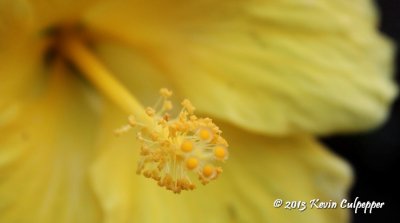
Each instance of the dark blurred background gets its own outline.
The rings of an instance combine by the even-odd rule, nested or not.
[[[353,214],[353,223],[360,223],[381,222],[390,223],[400,222],[400,202],[394,199],[399,196],[400,185],[397,183],[400,175],[398,171],[400,162],[400,101],[398,98],[391,110],[390,118],[383,126],[370,133],[348,136],[337,136],[323,139],[325,143],[350,162],[354,166],[356,177],[356,182],[351,192],[352,200],[356,197],[360,197],[360,201],[383,201],[385,204],[382,209],[374,209],[371,215],[362,213]],[[400,0],[375,0],[380,11],[381,17],[380,30],[395,41],[398,46],[400,45]],[[397,52],[396,59],[396,79],[398,86],[400,82],[400,67],[399,52]]]

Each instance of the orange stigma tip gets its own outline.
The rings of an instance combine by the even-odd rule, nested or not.
[[[214,154],[217,159],[224,159],[226,157],[227,153],[226,148],[223,146],[217,146],[216,148],[215,146],[214,153]]]
[[[199,162],[198,159],[197,159],[193,157],[192,157],[188,159],[187,159],[186,163],[186,167],[191,170],[195,169],[198,165]]]
[[[181,146],[181,150],[185,152],[191,152],[193,149],[193,142],[189,141],[184,141]]]
[[[215,171],[214,167],[210,165],[206,165],[203,169],[203,174],[205,177],[209,177],[212,176]]]
[[[206,128],[200,128],[198,132],[199,138],[205,141],[210,141],[212,138],[212,134],[210,130]]]

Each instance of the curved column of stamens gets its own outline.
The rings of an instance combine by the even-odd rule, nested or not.
[[[172,104],[168,97],[173,93],[165,89],[161,89],[162,102],[158,107],[146,109],[148,117],[152,118],[156,124],[155,128],[150,129],[146,126],[138,125],[139,131],[137,137],[141,144],[141,159],[139,160],[137,173],[158,181],[158,185],[166,188],[176,193],[186,190],[191,190],[195,188],[195,184],[192,181],[193,176],[197,176],[202,184],[206,184],[212,180],[217,178],[222,172],[220,164],[228,158],[228,144],[221,135],[221,130],[208,118],[199,118],[193,114],[195,109],[188,99],[182,102],[182,109],[176,118],[172,118],[168,112],[172,109]]]
[[[63,49],[65,56],[80,70],[82,74],[106,96],[124,111],[131,115],[128,119],[128,124],[115,131],[118,136],[135,127],[138,131],[137,138],[141,144],[137,173],[158,181],[158,185],[166,188],[176,193],[186,190],[193,190],[196,186],[192,181],[192,176],[197,176],[202,184],[206,184],[217,177],[223,172],[219,164],[225,161],[228,156],[227,142],[222,138],[220,129],[214,124],[210,118],[199,118],[194,115],[194,107],[189,100],[184,100],[179,114],[173,119],[169,113],[174,108],[169,98],[173,93],[165,88],[160,90],[161,97],[154,107],[144,108],[128,90],[115,79],[112,75],[78,39],[66,38]]]

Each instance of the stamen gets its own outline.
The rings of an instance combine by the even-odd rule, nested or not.
[[[99,89],[106,96],[119,107],[129,114],[133,114],[144,122],[152,122],[145,113],[143,107],[140,103],[124,86],[119,83],[100,61],[84,46],[80,40],[70,37],[72,38],[66,38],[62,45],[65,56],[82,72],[79,72],[83,75]]]
[[[165,88],[161,88],[163,89],[160,89],[160,93],[162,97],[167,98],[171,97],[172,95],[172,91],[169,90]]]
[[[208,118],[198,118],[192,113],[195,109],[193,105],[187,99],[182,102],[183,108],[176,118],[171,119],[167,114],[164,105],[159,108],[146,108],[148,117],[152,118],[156,125],[152,127],[144,126],[138,126],[138,138],[142,145],[141,154],[141,158],[138,165],[137,173],[158,181],[158,185],[179,194],[183,190],[191,190],[196,187],[190,180],[191,175],[197,175],[202,184],[206,184],[215,179],[222,173],[222,168],[217,165],[225,161],[228,155],[228,143],[222,138],[220,129]],[[160,93],[163,101],[156,104],[164,104],[171,93],[166,94],[167,90],[161,90]]]
[[[91,82],[112,101],[129,115],[127,125],[115,130],[116,135],[120,135],[134,128],[137,130],[137,140],[141,143],[140,158],[138,162],[137,173],[157,181],[158,185],[179,194],[183,190],[193,190],[195,186],[190,179],[192,175],[197,175],[202,184],[206,184],[215,179],[222,173],[222,168],[218,165],[227,159],[228,153],[228,144],[221,135],[221,130],[214,124],[210,118],[200,118],[194,115],[195,108],[188,99],[184,99],[181,104],[183,108],[175,118],[171,118],[169,112],[173,109],[173,104],[169,99],[172,95],[172,91],[164,88],[160,90],[161,98],[154,107],[144,108],[134,96],[123,86],[115,78],[79,40],[71,38],[65,40],[63,51],[65,55],[81,72]]]

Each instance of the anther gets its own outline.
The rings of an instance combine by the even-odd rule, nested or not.
[[[172,96],[172,91],[169,90],[165,88],[161,88],[160,91],[160,95],[165,98],[168,98]]]
[[[132,117],[128,118],[129,125],[123,129],[123,131],[134,126],[138,129],[137,137],[141,145],[140,157],[137,173],[143,175],[148,178],[158,181],[158,185],[179,194],[183,190],[192,190],[196,186],[189,180],[191,175],[196,174],[202,184],[206,184],[215,179],[222,173],[222,168],[217,164],[226,160],[228,155],[228,145],[222,137],[219,128],[208,118],[200,118],[193,114],[195,108],[187,98],[181,103],[183,107],[179,114],[174,119],[166,112],[172,108],[172,102],[168,99],[173,93],[165,88],[160,90],[161,97],[160,101],[162,104],[156,103],[155,108],[149,107],[145,110],[145,114],[153,121],[151,125],[140,124]]]
[[[195,108],[192,104],[188,99],[184,99],[181,104],[189,113],[189,114],[193,114],[193,113],[195,109]]]

